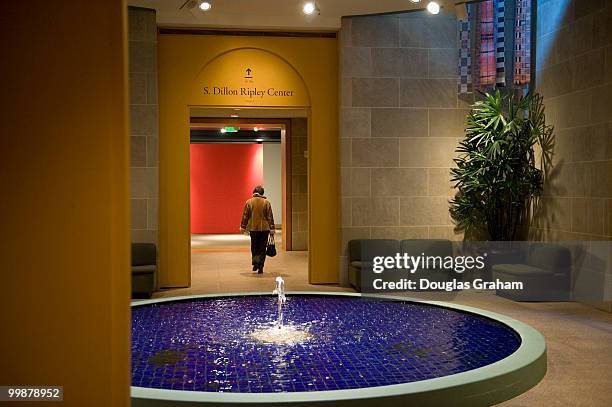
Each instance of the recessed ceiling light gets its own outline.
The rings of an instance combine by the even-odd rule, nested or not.
[[[303,6],[303,10],[304,14],[310,15],[314,13],[317,9],[317,8],[314,2],[306,2]]]
[[[422,0],[409,0],[413,3],[415,3],[415,4],[420,2]]]
[[[211,3],[205,1],[201,3],[200,2],[199,8],[203,11],[209,11],[212,7]]]
[[[427,10],[432,14],[438,14],[440,11],[440,6],[437,2],[433,1],[430,1],[427,6]]]
[[[254,127],[253,130],[254,132],[258,132],[259,130],[259,128],[258,127]]]
[[[225,134],[227,130],[225,128],[221,128],[220,131],[220,132],[224,134],[224,132]]]

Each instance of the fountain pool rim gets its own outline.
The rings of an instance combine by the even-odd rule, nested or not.
[[[507,357],[494,363],[475,369],[437,378],[405,383],[356,389],[302,392],[252,393],[228,393],[157,389],[131,386],[131,397],[134,406],[170,406],[181,401],[181,406],[196,405],[225,405],[240,404],[244,405],[305,404],[333,403],[333,405],[350,405],[357,402],[383,398],[396,403],[417,402],[423,405],[438,405],[442,402],[452,400],[458,405],[482,405],[502,402],[523,393],[538,383],[546,373],[546,346],[544,337],[537,330],[522,322],[498,313],[467,306],[438,301],[428,301],[407,297],[380,295],[363,295],[359,293],[294,291],[286,292],[286,296],[337,296],[397,301],[441,307],[488,318],[505,325],[515,331],[521,337],[521,345],[516,351]],[[190,300],[234,297],[271,296],[265,292],[253,292],[249,293],[229,293],[183,296],[133,301],[130,307],[137,307],[160,303],[181,302]]]

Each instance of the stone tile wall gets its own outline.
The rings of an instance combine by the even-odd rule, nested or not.
[[[548,121],[555,126],[556,142],[554,154],[554,167],[545,192],[541,216],[537,220],[538,234],[540,238],[556,240],[612,240],[612,0],[538,0],[537,62],[537,90],[544,95]]]
[[[130,166],[131,188],[131,233],[133,242],[149,242],[156,243],[158,238],[158,117],[157,82],[157,31],[155,10],[129,7],[129,76],[130,138],[131,150]]]
[[[291,145],[292,155],[291,159],[292,171],[292,234],[292,250],[301,251],[308,250],[308,192],[307,169],[307,118],[293,118],[291,121]]]
[[[455,234],[449,214],[449,200],[454,194],[450,179],[450,171],[458,142],[463,137],[464,121],[469,107],[457,98],[458,57],[457,22],[455,17],[441,14],[434,17],[425,11],[395,15],[343,18],[341,32],[341,115],[340,119],[341,229],[340,273],[342,283],[346,282],[346,250],[348,240],[358,238],[446,238],[460,240],[462,236]]]
[[[553,160],[554,166],[547,184],[539,215],[536,219],[534,237],[538,239],[566,241],[590,241],[582,245],[567,243],[572,249],[573,261],[572,283],[574,299],[612,313],[612,261],[610,245],[595,240],[612,240],[612,0],[538,0],[536,84],[538,91],[543,94],[549,122],[555,126],[556,143]]]

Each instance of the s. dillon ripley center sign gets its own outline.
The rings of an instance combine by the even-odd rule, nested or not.
[[[271,56],[266,53],[248,50],[230,52],[229,56],[216,60],[208,65],[200,74],[197,87],[198,95],[194,97],[195,104],[217,106],[251,106],[274,107],[305,107],[310,105],[308,91],[299,75],[288,65],[277,57]],[[233,61],[239,57],[250,60],[246,66],[243,61]],[[251,55],[241,56],[246,51]]]
[[[204,86],[203,91],[204,95],[225,96],[240,96],[252,99],[262,99],[266,97],[292,97],[296,93],[292,90],[284,89],[279,89],[272,87],[265,88],[247,87],[233,88],[229,86]]]

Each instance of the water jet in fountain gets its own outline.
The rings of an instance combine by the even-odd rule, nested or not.
[[[253,332],[250,336],[254,339],[261,342],[267,343],[287,345],[295,345],[311,339],[311,335],[306,331],[294,326],[284,326],[283,317],[283,305],[285,304],[286,300],[284,285],[284,281],[282,277],[278,276],[275,281],[276,285],[272,293],[277,295],[277,321],[275,326],[268,328],[259,329]]]
[[[283,316],[282,307],[286,301],[284,290],[284,281],[282,277],[279,276],[275,278],[276,286],[274,290],[273,289],[273,294],[277,294],[278,298],[277,302],[278,306],[278,314],[277,325],[280,330],[283,326]]]

